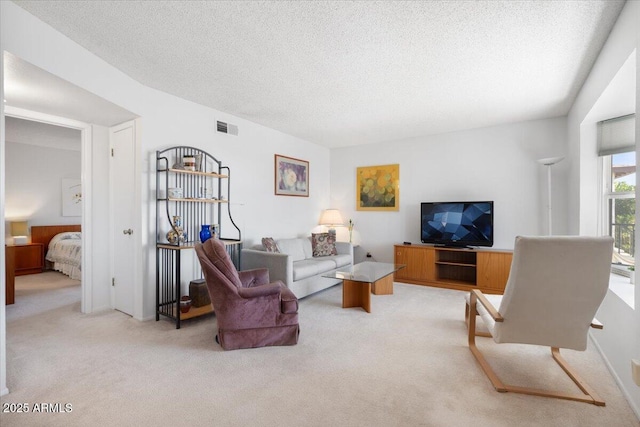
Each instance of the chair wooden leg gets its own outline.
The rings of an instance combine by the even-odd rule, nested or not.
[[[469,304],[465,303],[465,323],[467,326],[468,329],[469,327],[469,323],[470,311]],[[489,333],[485,332],[480,332],[476,331],[474,336],[481,337],[491,337],[493,336]],[[476,309],[475,314],[475,316],[479,315]]]
[[[470,307],[467,306],[469,310],[468,321],[468,344],[472,353],[491,382],[497,392],[506,392],[507,390],[504,384],[499,379],[477,347],[475,342],[476,332],[476,320],[477,314],[472,316],[472,313],[476,313],[476,309],[477,297],[472,292],[470,302]]]
[[[558,364],[565,372],[574,382],[581,390],[584,394],[590,396],[594,404],[598,406],[605,406],[605,403],[599,396],[577,373],[566,361],[560,354],[559,348],[551,348],[552,355],[554,359]]]
[[[465,324],[467,325],[467,329],[469,326],[469,316],[470,308],[468,303],[465,303]]]
[[[508,385],[503,384],[486,360],[477,347],[475,341],[476,331],[476,316],[470,314],[475,310],[477,299],[472,293],[469,307],[465,317],[468,318],[468,342],[470,350],[491,382],[497,392],[511,392],[545,397],[549,397],[582,402],[589,403],[599,406],[605,406],[605,402],[583,381],[561,356],[558,348],[551,348],[553,358],[580,389],[585,395],[572,395],[558,392]]]

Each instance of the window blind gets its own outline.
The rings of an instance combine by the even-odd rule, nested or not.
[[[626,152],[635,151],[635,114],[632,114],[597,122],[598,131],[598,155],[603,156],[622,153]]]

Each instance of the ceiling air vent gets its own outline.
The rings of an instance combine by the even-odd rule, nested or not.
[[[224,123],[226,122],[217,121],[217,131],[223,133],[233,135],[238,135],[238,127],[235,125]]]

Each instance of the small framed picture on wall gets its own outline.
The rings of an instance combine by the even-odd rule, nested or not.
[[[309,197],[309,162],[304,160],[297,159],[276,154],[275,157],[275,195]]]

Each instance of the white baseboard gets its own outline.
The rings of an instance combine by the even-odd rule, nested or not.
[[[608,369],[621,391],[624,396],[638,419],[640,422],[640,408],[636,405],[628,391],[615,370],[613,368],[607,357],[594,337],[590,330],[589,335],[592,342],[602,357]]]

